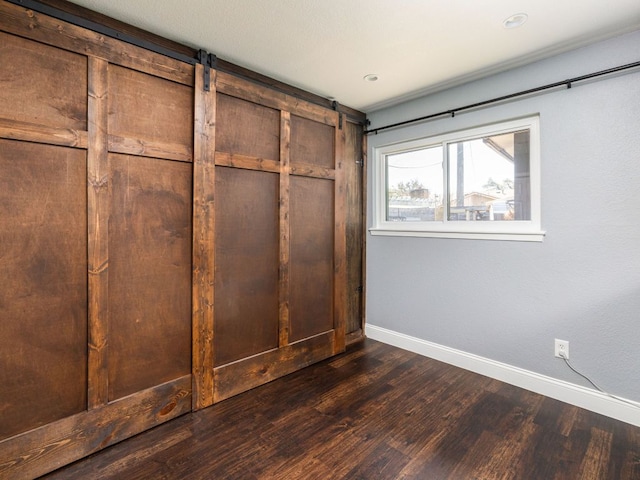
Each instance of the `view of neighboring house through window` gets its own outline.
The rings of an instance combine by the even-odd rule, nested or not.
[[[531,220],[530,200],[529,147],[529,131],[525,130],[449,144],[449,185],[448,220],[479,220],[498,221]]]
[[[430,233],[469,234],[530,234],[541,238],[539,215],[539,154],[537,117],[515,121],[377,148],[375,157],[378,164],[374,172],[376,184],[384,188],[384,193],[377,188],[376,194],[385,196],[376,203],[376,221],[372,230],[372,234],[392,234],[396,232],[417,232]]]

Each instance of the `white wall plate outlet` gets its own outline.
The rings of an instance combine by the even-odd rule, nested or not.
[[[569,342],[564,340],[555,339],[555,357],[569,359]]]

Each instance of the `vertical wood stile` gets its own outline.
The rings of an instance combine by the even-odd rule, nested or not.
[[[280,203],[279,207],[280,223],[280,255],[279,278],[279,348],[289,345],[290,317],[289,319],[289,285],[290,277],[289,273],[290,255],[290,228],[289,211],[290,189],[290,155],[291,121],[290,112],[281,110],[280,155]]]
[[[334,353],[345,351],[346,339],[346,332],[347,286],[346,243],[346,204],[347,198],[344,167],[344,154],[346,138],[344,128],[338,128],[338,119],[336,119],[335,136],[335,182],[334,187],[335,207],[334,280],[334,330],[335,334]]]
[[[203,65],[196,65],[195,79],[194,149],[193,180],[193,273],[192,309],[193,313],[192,360],[193,383],[192,408],[196,410],[212,405],[214,401],[213,347],[214,321],[214,203],[215,168],[214,164],[216,103],[215,72],[212,70],[210,91],[204,91]]]
[[[366,262],[367,222],[366,214],[367,210],[367,174],[368,169],[367,150],[368,146],[367,141],[367,135],[362,134],[361,155],[362,166],[361,167],[360,187],[362,192],[361,201],[361,221],[362,237],[361,241],[362,255],[362,281],[361,304],[361,326],[363,337],[365,332],[366,312]]]
[[[344,123],[345,133],[345,144],[343,168],[345,182],[347,187],[346,194],[346,227],[347,255],[346,259],[347,269],[347,277],[346,334],[347,345],[361,339],[363,334],[362,325],[362,291],[363,279],[362,270],[363,266],[362,249],[363,236],[362,223],[364,219],[362,199],[363,194],[362,173],[362,125],[348,121]]]
[[[108,338],[108,228],[109,208],[107,132],[108,124],[108,63],[104,60],[88,56],[88,137],[87,170],[88,290],[88,395],[87,400],[89,409],[108,404],[108,379],[107,360]]]

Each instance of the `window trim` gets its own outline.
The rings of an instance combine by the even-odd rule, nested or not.
[[[369,230],[372,235],[408,236],[421,237],[502,240],[527,241],[543,241],[545,233],[541,228],[541,183],[539,115],[532,116],[415,139],[374,147],[373,152],[374,165],[373,172],[373,225]],[[507,222],[463,222],[446,220],[426,222],[395,222],[386,220],[386,200],[387,196],[386,175],[386,156],[421,149],[442,146],[443,152],[443,187],[446,194],[448,182],[446,165],[447,157],[447,144],[475,139],[486,136],[498,135],[525,129],[530,130],[530,151],[529,166],[531,201],[531,220]]]

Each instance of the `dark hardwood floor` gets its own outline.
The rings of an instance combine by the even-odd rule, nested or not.
[[[193,414],[185,415],[48,475],[46,479],[352,479],[528,479],[640,479],[640,429],[401,349],[367,340],[343,354]]]

